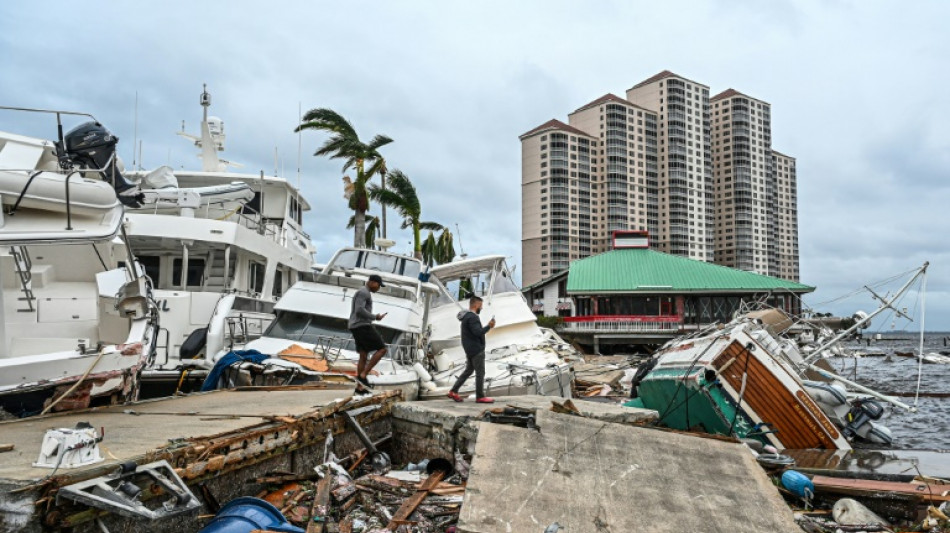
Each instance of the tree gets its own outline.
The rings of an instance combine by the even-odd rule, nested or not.
[[[433,231],[429,231],[428,236],[422,245],[422,259],[425,264],[430,267],[436,264],[445,264],[451,262],[454,258],[456,254],[452,234],[448,228],[444,228],[437,239]]]
[[[421,221],[421,205],[415,188],[408,177],[402,171],[394,170],[386,175],[389,187],[385,189],[374,184],[369,189],[369,197],[383,205],[391,207],[403,218],[402,229],[411,228],[413,233],[414,243],[414,254],[417,259],[423,260],[421,230],[437,231],[446,229],[441,225],[435,222],[427,222]]]
[[[380,232],[380,220],[378,217],[371,215],[364,215],[365,227],[365,248],[373,248],[375,245],[375,241]],[[356,220],[356,215],[351,216],[347,225],[347,229],[351,229],[355,227]]]
[[[331,133],[330,137],[313,155],[318,156],[327,156],[331,159],[344,159],[343,172],[353,169],[356,174],[356,179],[351,181],[348,176],[344,177],[345,189],[344,197],[348,200],[348,205],[354,212],[354,247],[364,247],[366,238],[365,215],[369,208],[368,184],[375,175],[386,176],[386,162],[378,150],[393,140],[385,135],[376,135],[368,142],[361,141],[352,125],[341,115],[327,108],[319,108],[308,111],[304,116],[302,122],[294,131],[310,129]]]

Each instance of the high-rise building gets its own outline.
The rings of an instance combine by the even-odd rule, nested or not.
[[[794,158],[772,150],[772,165],[777,191],[777,203],[778,207],[775,211],[777,215],[778,258],[779,270],[777,277],[795,281],[800,280],[799,257],[796,163]]]
[[[713,262],[714,232],[712,174],[710,143],[709,87],[667,71],[663,72],[635,85],[627,91],[627,100],[641,106],[658,111],[659,163],[659,231],[651,237],[662,252]]]
[[[569,125],[554,119],[522,135],[522,283],[527,286],[566,269],[571,261],[609,250],[614,230],[648,230],[651,246],[665,252],[798,281],[797,205],[795,160],[771,150],[770,105],[730,89],[710,99],[709,87],[666,70],[628,89],[625,99],[610,93],[569,113]]]
[[[770,105],[766,102],[748,96],[732,89],[728,89],[712,98],[713,141],[716,217],[715,262],[729,267],[778,276],[777,232],[777,201],[775,179],[772,171]]]

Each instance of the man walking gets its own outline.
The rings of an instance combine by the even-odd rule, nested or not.
[[[367,376],[386,353],[387,347],[372,322],[382,320],[387,314],[373,314],[373,305],[372,294],[377,292],[384,285],[381,277],[375,274],[370,276],[366,284],[357,291],[352,300],[351,314],[348,323],[348,328],[353,336],[359,357],[356,379],[360,383],[357,387],[357,392],[364,392],[369,385]],[[374,352],[370,359],[369,352]]]
[[[485,360],[485,334],[496,325],[493,317],[486,326],[482,326],[479,316],[483,305],[482,299],[472,294],[469,305],[469,311],[460,313],[459,318],[461,322],[461,342],[466,355],[467,364],[464,370],[447,396],[457,402],[464,401],[458,392],[463,384],[474,372],[476,376],[476,403],[494,403],[493,399],[484,395]]]

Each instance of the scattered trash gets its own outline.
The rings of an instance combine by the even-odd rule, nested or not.
[[[890,527],[890,524],[885,520],[854,499],[844,498],[835,503],[832,510],[832,514],[835,520],[839,525],[858,526],[865,526],[872,525],[877,526]]]
[[[814,495],[815,487],[811,480],[806,476],[794,470],[787,470],[782,474],[781,479],[782,486],[797,496],[806,500],[810,500]]]

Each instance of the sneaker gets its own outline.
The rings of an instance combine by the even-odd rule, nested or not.
[[[447,395],[448,397],[456,402],[461,402],[465,401],[463,399],[458,393],[450,391]]]
[[[488,403],[490,404],[495,402],[493,398],[489,397],[481,397],[483,398],[478,398],[475,403]]]

